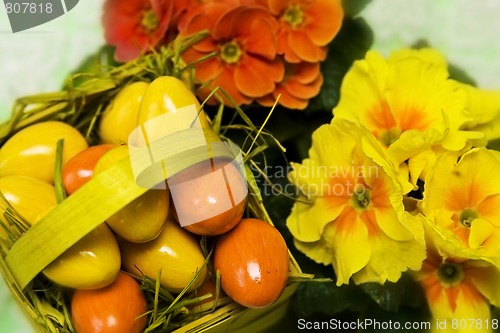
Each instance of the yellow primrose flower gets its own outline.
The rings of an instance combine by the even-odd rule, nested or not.
[[[463,125],[471,121],[471,117],[463,112],[466,105],[466,92],[454,81],[449,79],[448,66],[443,55],[434,49],[402,49],[385,59],[377,51],[369,51],[364,59],[355,62],[343,80],[339,102],[333,111],[335,119],[345,119],[356,122],[368,128],[387,149],[389,158],[397,165],[408,168],[402,164],[435,145],[440,145],[446,150],[459,151],[466,148],[470,139],[476,139],[484,134],[462,131]],[[410,170],[412,185],[416,184],[418,172]],[[406,192],[412,188],[405,186]]]
[[[397,281],[401,277],[401,273],[409,269],[418,270],[425,256],[425,246],[423,236],[423,228],[418,216],[413,216],[406,212],[403,203],[403,192],[394,168],[388,161],[381,146],[367,129],[346,120],[340,120],[322,126],[313,133],[309,157],[300,164],[293,163],[289,178],[299,191],[301,195],[294,205],[291,213],[287,220],[287,226],[294,237],[296,247],[316,262],[327,265],[332,264],[337,275],[337,285],[347,284],[352,276],[354,283]]]
[[[464,112],[471,120],[465,126],[466,130],[480,132],[484,134],[483,142],[482,140],[475,145],[485,145],[489,141],[500,138],[500,90],[487,90],[481,89],[468,85],[456,82],[467,94],[467,104]]]
[[[500,323],[497,318],[493,323],[490,311],[490,305],[500,306],[500,288],[497,287],[500,280],[500,269],[469,250],[460,248],[458,244],[452,242],[429,221],[424,222],[428,251],[428,257],[424,262],[420,271],[413,273],[414,278],[418,281],[424,290],[431,313],[434,318],[431,332],[454,332],[458,333],[481,332],[492,332],[494,327],[498,328]]]
[[[418,49],[408,48],[404,48],[397,50],[393,51],[388,58],[388,62],[394,63],[411,57],[418,58],[423,61],[427,63],[435,65],[441,68],[448,67],[448,63],[446,58],[444,54],[433,48],[426,47]]]
[[[465,249],[469,249],[479,255],[489,258],[500,267],[500,177],[500,162],[498,158],[498,153],[484,148],[475,148],[466,153],[457,161],[457,156],[451,153],[445,154],[438,158],[434,167],[427,177],[421,208],[424,215],[436,225],[450,242],[455,242]]]
[[[446,321],[448,330],[441,330],[433,324],[431,332],[455,332],[459,333],[482,332],[492,332],[490,308],[490,302],[489,298],[499,304],[500,296],[497,286],[500,276],[500,270],[492,265],[484,265],[484,262],[471,260],[462,260],[450,258],[445,260],[434,253],[430,253],[428,259],[424,262],[422,270],[415,275],[424,290],[433,318],[432,323],[442,322]]]
[[[465,125],[468,128],[483,124],[490,122],[500,115],[500,90],[490,90],[482,89],[466,84],[458,82],[454,83],[466,92],[467,100],[466,107],[463,112],[472,120]]]

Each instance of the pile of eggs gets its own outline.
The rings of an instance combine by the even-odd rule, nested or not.
[[[176,185],[176,196],[173,200],[168,187],[161,189],[150,189],[114,214],[71,247],[43,270],[43,274],[52,281],[71,290],[71,316],[76,332],[142,332],[146,326],[148,306],[145,295],[138,280],[144,275],[154,280],[160,275],[160,286],[173,294],[178,294],[196,277],[186,294],[213,286],[215,277],[209,273],[208,266],[220,272],[220,283],[225,294],[241,305],[251,308],[263,308],[271,305],[279,298],[286,286],[289,268],[288,249],[282,236],[273,226],[259,219],[244,216],[247,202],[246,191],[246,180],[234,164],[223,159],[214,159],[207,163],[197,163],[171,177],[167,183]],[[111,110],[102,119],[100,130],[103,135],[98,145],[90,146],[80,132],[68,124],[58,121],[43,121],[27,127],[14,134],[0,149],[0,191],[11,206],[30,223],[34,224],[58,205],[54,181],[57,141],[63,140],[61,179],[66,196],[71,196],[89,181],[129,155],[127,145],[117,142],[108,126],[120,127]],[[208,264],[199,241],[204,236],[215,247]],[[119,95],[123,103],[139,103],[130,91],[125,95]],[[0,201],[0,208],[5,211],[8,205]],[[6,231],[0,229],[0,237],[7,237]],[[192,220],[198,222],[185,224],[182,219]],[[138,91],[149,88],[141,84]]]

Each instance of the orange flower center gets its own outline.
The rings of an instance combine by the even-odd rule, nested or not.
[[[471,227],[473,221],[479,216],[477,212],[473,209],[471,209],[469,208],[462,211],[460,215],[460,222],[464,227],[469,228]]]
[[[446,287],[450,287],[460,285],[464,278],[464,274],[463,269],[461,265],[457,263],[448,262],[444,262],[438,267],[437,274],[438,278],[442,285]]]
[[[303,23],[304,19],[304,15],[300,7],[298,6],[291,6],[287,8],[282,17],[284,21],[294,28],[295,28]]]
[[[237,63],[241,57],[242,53],[241,49],[237,43],[233,41],[232,41],[225,44],[221,47],[220,55],[223,61],[224,61],[229,64]]]
[[[145,11],[142,17],[141,24],[145,29],[145,30],[149,32],[155,30],[158,26],[159,22],[158,18],[152,9]]]

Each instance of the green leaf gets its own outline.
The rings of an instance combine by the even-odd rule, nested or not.
[[[399,281],[395,283],[387,282],[385,284],[371,283],[367,283],[360,285],[361,289],[367,294],[383,309],[387,311],[397,311],[403,305],[417,307],[425,304],[422,298],[423,292],[418,284],[406,274],[403,274]]]
[[[321,70],[324,77],[324,82],[319,94],[311,100],[306,112],[312,112],[321,111],[331,113],[334,106],[338,103],[342,81],[345,75],[352,65],[355,60],[362,59],[373,44],[374,37],[373,32],[364,19],[346,17],[339,33],[329,45],[327,58],[321,65]]]
[[[345,16],[348,16],[353,17],[359,14],[372,0],[344,0],[342,4],[342,6],[344,10]]]
[[[425,39],[418,39],[414,44],[410,46],[410,48],[417,49],[427,48],[431,47],[429,42]]]
[[[355,312],[364,311],[371,302],[360,290],[358,287],[351,285],[336,286],[334,282],[319,283],[305,282],[300,285],[294,297],[294,306],[298,317],[303,318],[318,315],[324,315],[332,317],[339,313],[347,310]]]

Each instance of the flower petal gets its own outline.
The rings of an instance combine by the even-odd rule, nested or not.
[[[215,78],[209,86],[213,89],[219,87],[226,92],[227,92],[237,105],[247,104],[251,103],[252,99],[245,95],[239,90],[234,82],[234,78],[235,74],[234,72],[234,68],[225,66],[221,74]],[[233,105],[223,96],[224,103],[228,105]]]
[[[351,120],[366,126],[372,133],[382,127],[389,129],[395,125],[395,120],[387,107],[384,107],[384,101],[383,92],[385,88],[385,81],[388,69],[387,63],[379,53],[374,51],[368,51],[364,60],[355,61],[353,65],[344,78],[342,82],[339,102],[333,110],[335,118]],[[363,95],[363,99],[358,97]]]
[[[426,219],[423,220],[423,224],[425,232],[427,245],[429,249],[433,249],[438,252],[441,257],[445,259],[450,258],[456,258],[478,260],[492,264],[500,267],[500,259],[496,257],[487,256],[482,249],[472,249],[463,246],[463,243],[452,230],[438,226],[434,221],[441,220],[451,219],[448,214],[452,214],[441,210],[431,212],[431,214],[426,214]]]
[[[291,48],[295,54],[299,59],[303,61],[316,62],[325,60],[327,51],[326,46],[315,46],[307,36],[305,32],[299,31],[292,31],[289,35],[288,41],[291,43]]]
[[[423,204],[425,213],[426,211],[442,207],[454,211],[459,212],[467,208],[475,208],[490,195],[500,193],[500,180],[497,176],[500,169],[500,163],[493,154],[484,148],[477,148],[469,151],[461,157],[460,161],[456,163],[456,156],[453,154],[445,154],[438,159],[427,183],[426,189],[424,193],[424,200]]]
[[[276,83],[282,79],[284,74],[284,68],[281,61],[266,61],[246,54],[234,71],[234,81],[238,90],[249,97],[259,97],[270,93],[275,89]]]
[[[369,282],[374,282],[383,283],[387,281],[395,282],[399,280],[402,273],[408,269],[415,270],[419,270],[426,256],[425,251],[425,244],[423,239],[414,239],[410,241],[396,241],[387,237],[384,233],[380,233],[369,238],[372,249],[372,254],[367,265],[353,276],[353,280],[358,284]]]
[[[390,209],[375,209],[374,211],[378,225],[384,233],[387,236],[393,240],[400,241],[407,241],[412,240],[416,238],[406,227],[402,225],[397,215],[394,210]]]
[[[267,3],[271,12],[275,15],[278,15],[287,8],[290,2],[288,1],[290,0],[267,0]]]
[[[318,263],[326,265],[329,265],[333,263],[333,251],[323,237],[319,241],[313,242],[302,242],[296,239],[294,241],[296,248],[303,253],[308,257]],[[331,228],[331,226],[327,225],[326,228]]]
[[[500,281],[500,268],[490,265],[484,265],[484,263],[480,262],[469,261],[469,266],[466,271],[467,278],[470,279],[472,284],[476,287],[479,292],[487,298],[492,305],[496,306],[500,306],[500,288],[498,288],[498,281]],[[476,263],[478,266],[474,267]]]
[[[278,86],[272,94],[272,103],[267,105],[272,106],[279,96],[279,104],[287,108],[291,109],[302,110],[306,108],[309,104],[309,100],[307,99],[298,98],[291,94],[284,88],[282,86]],[[261,102],[259,98],[259,103]],[[266,104],[261,104],[264,105]]]
[[[309,199],[314,199],[325,195],[329,184],[329,170],[322,165],[319,165],[316,160],[306,159],[300,164],[292,162],[291,164],[292,170],[289,174],[290,181],[296,186],[299,191]]]
[[[489,122],[482,124],[469,128],[469,130],[483,133],[485,135],[485,139],[488,141],[494,140],[500,138],[500,113],[499,115]]]
[[[410,179],[412,184],[416,186],[418,179],[426,180],[426,176],[436,162],[437,156],[435,151],[431,149],[426,149],[416,154],[409,159],[408,163],[408,167],[410,175],[409,179]]]
[[[402,133],[400,137],[389,147],[388,152],[389,159],[395,163],[399,164],[409,159],[418,153],[424,152],[425,150],[429,150],[432,146],[437,144],[443,139],[444,135],[443,133],[435,129],[430,129],[422,133],[420,130],[408,130]]]
[[[500,90],[485,90],[474,87],[473,86],[458,82],[453,82],[467,93],[467,105],[463,112],[465,116],[471,119],[467,125],[467,128],[471,128],[478,125],[488,123],[497,118],[500,114]]]
[[[196,77],[202,82],[208,83],[213,80],[224,72],[224,67],[221,63],[219,59],[215,58],[211,58],[204,61],[202,65],[196,66]],[[194,50],[188,50],[185,54],[185,59],[191,59],[196,60],[200,58],[201,54]]]
[[[395,64],[402,60],[410,58],[417,58],[423,61],[434,65],[439,67],[446,68],[448,67],[448,63],[446,58],[444,54],[436,49],[430,48],[411,49],[407,48],[403,48],[395,51],[391,53],[388,59],[388,62]]]
[[[463,284],[454,294],[456,306],[457,307],[453,310],[450,305],[450,297],[444,288],[442,288],[437,296],[429,305],[434,318],[445,319],[450,323],[452,319],[461,320],[471,318],[483,322],[491,319],[489,306],[487,302],[476,289],[470,286]],[[460,333],[478,333],[491,332],[491,328],[483,327],[478,329],[473,326],[465,325],[459,326],[453,332]]]
[[[316,80],[317,80],[318,76],[322,75],[320,69],[320,63],[316,62],[312,63],[308,62],[302,62],[295,64],[288,64],[286,71],[287,76],[289,71],[292,73],[290,75],[298,82],[302,84],[308,84]]]
[[[499,218],[500,214],[500,193],[494,194],[489,196],[478,205],[477,210],[481,217],[488,220],[491,223],[497,227],[500,227],[500,222]]]
[[[343,210],[343,205],[332,206],[326,199],[319,198],[312,204],[308,204],[297,202],[294,206],[286,222],[288,228],[294,237],[296,239],[302,242],[315,242],[320,240],[325,226],[336,218]]]
[[[326,58],[327,48],[314,45],[308,37],[304,31],[298,30],[292,30],[288,36],[288,42],[291,48],[298,58],[303,61],[314,62],[322,61]]]
[[[317,46],[325,46],[332,40],[339,31],[342,24],[344,14],[339,0],[317,0],[312,2],[306,13],[308,17],[309,21],[307,25],[304,28],[310,40]]]
[[[459,151],[465,148],[470,139],[479,139],[483,137],[482,133],[476,132],[471,132],[454,130],[449,132],[440,143],[443,148],[450,151]]]
[[[298,63],[302,62],[302,60],[294,51],[289,43],[290,39],[289,35],[290,35],[289,31],[286,31],[280,30],[277,37],[277,42],[278,54],[282,55],[286,62],[291,63]]]
[[[265,107],[272,107],[275,103],[277,98],[272,94],[267,94],[267,95],[259,97],[256,100],[259,104]]]
[[[233,20],[233,32],[232,32],[244,47],[245,51],[254,55],[260,56],[269,60],[275,59],[277,52],[277,43],[276,39],[277,29],[277,23],[267,10],[261,8],[249,7],[249,9],[245,11],[241,11],[238,17]]]
[[[318,77],[312,82],[306,85],[299,82],[298,80],[292,79],[287,80],[286,82],[282,84],[283,88],[291,95],[297,98],[306,99],[312,98],[318,94],[320,90],[323,83],[323,76],[318,74]]]
[[[368,231],[365,225],[361,219],[357,217],[353,209],[346,208],[338,218],[334,222],[332,227],[325,230],[330,235],[325,235],[325,239],[328,239],[330,245],[334,250],[334,267],[337,278],[337,285],[348,284],[351,276],[362,269],[369,261],[372,254],[372,247],[368,235]]]
[[[192,7],[186,14],[187,17],[184,30],[180,32],[179,36],[188,36],[204,30],[212,30],[222,15],[228,10],[228,6],[223,3],[206,3],[205,5]],[[216,50],[216,42],[213,36],[211,34],[194,45],[192,47],[200,52],[211,52]]]
[[[392,69],[387,77],[387,90],[385,94],[388,103],[401,130],[417,129],[422,131],[432,128],[437,128],[443,130],[443,111],[456,119],[456,114],[460,114],[462,108],[465,102],[465,97],[457,94],[451,81],[447,80],[448,73],[445,67],[433,66],[417,58],[412,57],[399,61],[396,66],[391,67]],[[460,124],[457,124],[457,130]]]
[[[312,135],[313,144],[309,151],[310,158],[316,161],[321,165],[333,168],[336,176],[342,175],[345,178],[352,174],[352,168],[355,168],[352,155],[357,143],[355,137],[351,136],[358,132],[356,124],[343,120],[338,120],[334,119],[330,125],[321,125]],[[335,154],[332,153],[332,145],[334,142],[336,146],[342,152]]]
[[[496,228],[487,220],[480,218],[476,218],[478,219],[474,219],[470,228],[470,235],[468,241],[470,248],[477,248],[481,246],[490,236],[492,236]]]

